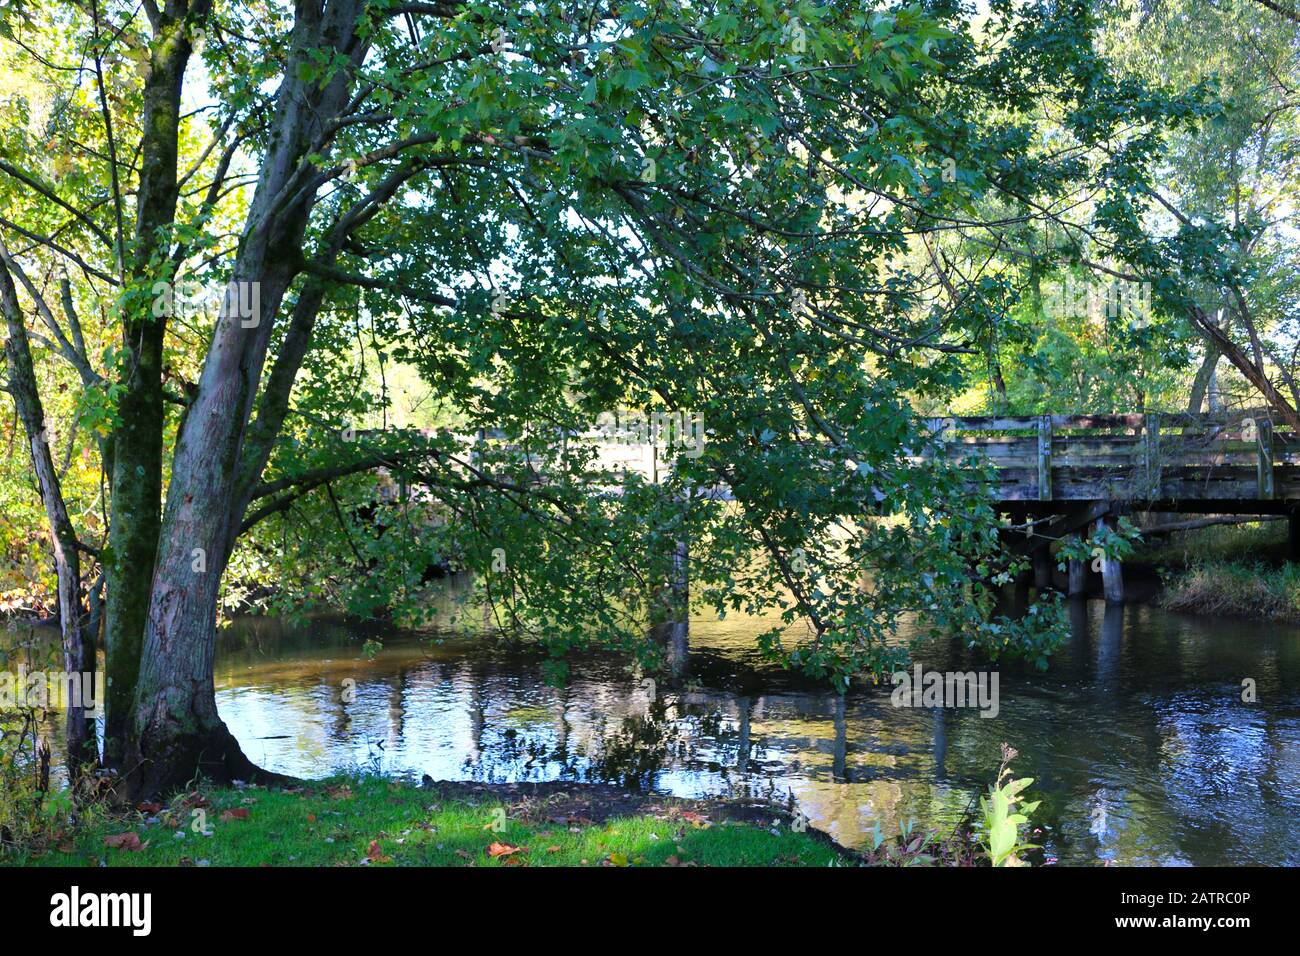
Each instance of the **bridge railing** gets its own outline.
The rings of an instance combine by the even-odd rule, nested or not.
[[[960,462],[974,458],[991,463],[996,470],[997,494],[1003,500],[1063,500],[1266,499],[1300,497],[1300,442],[1290,428],[1275,425],[1265,412],[1224,415],[1142,414],[951,417],[928,420],[929,432],[941,440],[943,457]]]
[[[672,472],[676,455],[662,442],[637,441],[635,434],[591,429],[586,431],[557,433],[543,455],[538,451],[528,451],[525,445],[497,430],[482,430],[462,437],[465,459],[477,467],[487,454],[532,471],[537,481],[541,480],[543,471],[555,455],[562,458],[569,452],[578,453],[580,449],[593,454],[587,466],[619,477],[634,473],[653,483]]]
[[[1232,414],[1194,415],[1176,413],[946,417],[926,420],[943,458],[959,463],[982,462],[993,465],[996,497],[1003,501],[1110,500],[1251,500],[1300,499],[1300,438],[1288,427],[1275,424],[1266,411],[1240,411]],[[592,465],[617,476],[635,472],[650,482],[660,480],[672,470],[673,456],[659,444],[641,444],[603,432],[568,433],[559,437],[560,452],[584,446],[596,452]],[[533,471],[540,482],[545,456],[535,456],[502,433],[483,431],[462,437],[467,461],[472,465],[486,458],[498,462],[502,454]]]

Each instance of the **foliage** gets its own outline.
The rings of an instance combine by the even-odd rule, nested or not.
[[[873,827],[870,843],[861,849],[866,865],[911,867],[916,866],[973,866],[975,862],[974,850],[970,843],[971,834],[958,829],[944,836],[935,831],[917,832],[913,820],[900,825],[896,839],[890,839],[883,832],[877,820]]]
[[[1058,568],[1063,571],[1067,569],[1068,561],[1096,561],[1102,559],[1122,561],[1132,555],[1142,539],[1140,529],[1133,525],[1127,516],[1121,516],[1113,527],[1108,524],[1095,528],[1089,537],[1078,536],[1068,539],[1057,548]]]
[[[1039,801],[1024,802],[1022,792],[1033,782],[1033,778],[1013,779],[1009,765],[1018,752],[1004,744],[1002,760],[995,782],[989,786],[989,796],[980,798],[980,819],[977,826],[981,835],[981,844],[991,864],[995,867],[1016,867],[1028,865],[1019,855],[1037,845],[1021,842],[1020,827],[1027,824],[1030,816],[1039,805]]]
[[[1288,559],[1288,525],[1285,519],[1255,521],[1248,518],[1238,522],[1214,525],[1159,536],[1151,535],[1138,554],[1138,560],[1161,567],[1180,568],[1194,564],[1203,559],[1230,560],[1235,556],[1245,554],[1272,565],[1280,565]]]
[[[61,791],[51,791],[50,772],[50,746],[46,730],[52,715],[24,699],[14,702],[17,706],[0,705],[0,860],[42,845],[57,831],[61,818],[60,805],[68,797]],[[54,655],[41,653],[49,644],[32,637],[21,638],[12,630],[0,643],[0,669],[22,674],[54,664]]]

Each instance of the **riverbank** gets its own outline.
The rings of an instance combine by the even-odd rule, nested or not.
[[[1139,573],[1146,568],[1159,575],[1161,586],[1154,599],[1162,607],[1179,612],[1274,621],[1300,622],[1300,567],[1287,560],[1287,523],[1275,521],[1203,528],[1171,535],[1169,541],[1139,551],[1131,562]]]
[[[779,809],[764,805],[674,799],[598,785],[434,783],[421,787],[377,777],[350,777],[276,790],[252,787],[201,789],[176,797],[168,806],[143,805],[127,813],[92,812],[74,829],[52,833],[47,842],[11,862],[52,866],[813,866],[857,864],[862,858]]]

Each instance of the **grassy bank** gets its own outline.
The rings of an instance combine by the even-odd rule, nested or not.
[[[1133,557],[1136,562],[1157,567],[1164,587],[1157,602],[1168,609],[1201,614],[1237,616],[1263,620],[1300,621],[1300,567],[1287,562],[1287,523],[1275,521],[1203,528],[1171,535],[1169,540],[1142,549]]]
[[[289,789],[203,789],[178,797],[168,807],[144,806],[129,813],[91,816],[9,862],[61,866],[816,866],[852,862],[846,853],[814,830],[799,831],[781,812],[613,793],[613,788],[550,787],[511,794],[501,788],[449,785],[427,789],[378,778],[346,778]]]
[[[1274,567],[1257,562],[1206,559],[1168,574],[1160,601],[1161,606],[1174,610],[1208,614],[1228,615],[1279,621],[1300,621],[1300,567],[1292,566]]]
[[[1171,534],[1163,538],[1153,538],[1149,544],[1144,545],[1135,557],[1139,560],[1176,568],[1186,568],[1204,561],[1253,562],[1269,567],[1282,567],[1287,561],[1287,525],[1285,521],[1264,521],[1229,525],[1218,525]]]

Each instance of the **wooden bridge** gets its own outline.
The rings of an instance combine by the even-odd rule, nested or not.
[[[1286,427],[1276,427],[1265,410],[1224,415],[1157,414],[1049,415],[1014,417],[951,417],[927,419],[926,426],[944,459],[984,471],[1000,512],[1009,516],[1007,546],[1031,558],[1038,587],[1052,584],[1051,544],[1064,538],[1111,526],[1119,516],[1134,512],[1282,515],[1289,519],[1292,560],[1300,560],[1300,437]],[[673,469],[675,455],[665,439],[680,436],[654,430],[645,436],[607,429],[569,437],[595,448],[597,466],[615,474],[639,473],[646,481],[658,482]],[[482,431],[463,437],[468,461],[476,463],[477,450],[489,445],[514,449],[504,434]],[[1122,599],[1123,587],[1119,563],[1102,559],[1101,573],[1107,598]],[[1071,561],[1068,592],[1079,595],[1086,591],[1087,566]],[[730,490],[722,487],[709,490],[709,497],[730,501]],[[541,477],[542,463],[522,458]]]
[[[1051,582],[1049,547],[1054,541],[1132,511],[1154,511],[1225,514],[1288,515],[1292,559],[1300,558],[1300,438],[1288,428],[1275,426],[1265,411],[1227,415],[1141,414],[1062,416],[936,418],[927,422],[947,460],[991,467],[994,496],[1016,526],[1026,525],[1024,537],[1011,543],[1034,558],[1035,579],[1041,587]],[[1123,591],[1118,562],[1102,561],[1106,597],[1121,599]],[[1083,593],[1086,568],[1071,563],[1069,592]]]
[[[1002,502],[1043,503],[1106,500],[1139,504],[1150,510],[1285,513],[1300,505],[1300,440],[1288,429],[1276,428],[1265,415],[1216,416],[1171,414],[1117,414],[1088,416],[976,417],[931,419],[929,430],[944,442],[946,457],[959,460],[975,457],[996,467],[995,496]]]

